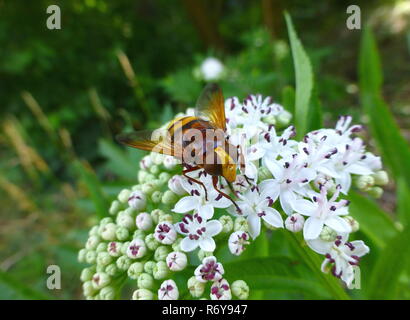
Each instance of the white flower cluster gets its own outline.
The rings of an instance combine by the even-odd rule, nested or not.
[[[292,232],[301,232],[309,247],[318,253],[324,255],[323,271],[330,271],[350,286],[354,276],[353,267],[359,263],[359,258],[369,252],[369,248],[361,241],[348,241],[349,234],[358,230],[358,223],[349,214],[348,200],[343,199],[353,184],[360,190],[379,197],[382,192],[381,187],[388,182],[387,174],[381,170],[380,158],[365,150],[364,142],[355,135],[361,130],[361,126],[351,125],[351,117],[341,117],[334,129],[321,129],[306,134],[302,141],[294,141],[295,129],[288,125],[292,116],[279,105],[259,95],[251,95],[241,102],[236,98],[229,98],[225,103],[229,139],[232,144],[241,145],[246,167],[238,174],[233,186],[234,195],[222,180],[217,187],[234,198],[240,210],[213,188],[211,176],[203,171],[193,172],[190,176],[202,182],[206,189],[181,175],[181,168],[173,157],[152,153],[144,157],[140,162],[139,183],[130,189],[123,190],[113,202],[109,213],[113,216],[102,219],[99,224],[91,229],[85,248],[80,251],[79,260],[93,265],[84,269],[82,275],[84,295],[90,299],[118,299],[121,286],[127,276],[135,280],[137,289],[133,295],[132,299],[179,299],[179,290],[172,277],[173,273],[185,269],[195,250],[202,264],[197,267],[192,277],[186,280],[186,288],[193,298],[202,298],[207,288],[206,283],[211,282],[209,293],[211,299],[231,299],[232,295],[240,299],[247,299],[250,290],[244,281],[238,280],[230,284],[224,277],[224,267],[215,257],[217,247],[227,245],[232,254],[238,256],[264,229],[284,228]],[[163,283],[158,286],[158,279]]]

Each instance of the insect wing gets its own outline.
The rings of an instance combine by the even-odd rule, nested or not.
[[[200,118],[208,118],[212,125],[213,125],[217,128],[222,129],[226,132],[226,121],[224,105],[224,100],[221,88],[215,83],[210,83],[205,87],[197,101],[195,111],[195,115]]]
[[[116,137],[117,141],[128,146],[147,151],[151,151],[167,155],[175,156],[175,149],[171,142],[170,136],[166,130],[156,129],[158,130],[149,130],[139,131],[121,134]]]

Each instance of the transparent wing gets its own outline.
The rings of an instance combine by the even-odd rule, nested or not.
[[[195,116],[202,118],[208,118],[211,123],[217,128],[223,129],[225,132],[226,128],[226,121],[224,105],[224,101],[223,94],[221,89],[218,85],[214,83],[209,83],[203,90],[199,98],[198,98],[195,110]]]
[[[142,150],[151,151],[167,155],[175,156],[175,149],[171,141],[171,137],[166,130],[158,129],[156,130],[146,130],[120,134],[116,136],[117,141],[125,145]]]

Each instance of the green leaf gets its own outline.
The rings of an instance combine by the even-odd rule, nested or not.
[[[410,226],[410,188],[404,178],[399,178],[397,182],[397,211],[400,222],[405,226]]]
[[[370,29],[366,28],[363,33],[361,45],[359,64],[359,72],[361,100],[364,110],[369,118],[369,125],[372,135],[375,139],[384,161],[389,167],[397,180],[402,176],[410,187],[410,169],[406,164],[410,164],[410,148],[408,144],[401,134],[398,126],[390,110],[381,97],[381,88],[383,79],[381,69],[379,56],[376,43],[373,35]]]
[[[107,168],[120,177],[126,180],[137,180],[138,165],[138,161],[132,160],[120,147],[113,144],[112,142],[103,139],[99,141],[99,149],[102,155],[108,159]],[[140,158],[142,158],[143,152],[139,150],[134,151],[140,153]]]
[[[51,299],[51,297],[47,295],[40,291],[34,289],[30,287],[16,279],[9,273],[0,270],[0,299],[27,299],[44,300]]]
[[[392,219],[373,201],[351,190],[348,197],[351,202],[349,206],[350,214],[360,223],[360,230],[367,235],[372,242],[380,248],[384,248],[388,240],[395,236],[397,234],[397,230]]]
[[[82,162],[77,160],[74,165],[79,175],[81,180],[86,186],[94,205],[97,214],[99,218],[107,217],[108,212],[108,202],[103,192],[100,184],[97,177],[90,167],[86,162]]]
[[[316,89],[313,89],[310,104],[310,110],[308,116],[308,127],[309,131],[316,130],[322,128],[323,128],[323,124],[322,117],[323,119],[322,108],[321,103]]]
[[[318,297],[323,297],[323,288],[316,282],[312,280],[301,279],[294,276],[298,273],[291,269],[297,268],[288,257],[282,256],[273,256],[269,257],[260,257],[249,259],[241,260],[224,264],[225,273],[228,280],[232,281],[241,279],[247,282],[251,289],[251,291],[255,290],[287,292],[291,291],[302,294],[309,297],[313,296]]]
[[[283,88],[281,95],[281,99],[283,107],[288,111],[293,114],[295,114],[295,92],[294,88],[290,86],[287,86]]]
[[[303,47],[301,42],[298,38],[290,17],[286,12],[285,17],[287,25],[289,37],[293,59],[295,71],[296,94],[295,95],[295,122],[298,138],[303,137],[310,129],[309,116],[312,111],[312,107],[315,107],[311,103],[310,104],[313,86],[313,73],[310,61]]]
[[[323,286],[333,298],[343,300],[349,300],[350,298],[348,294],[344,290],[340,281],[336,278],[329,274],[326,274],[321,271],[321,265],[322,261],[320,257],[307,246],[302,239],[298,239],[296,235],[288,232],[284,232],[285,235],[302,262],[306,263],[311,270],[313,275],[316,275],[320,282]]]
[[[390,240],[386,247],[382,252],[374,268],[372,273],[368,292],[371,299],[393,299],[400,298],[396,296],[396,291],[399,277],[409,264],[410,246],[409,247],[410,239],[410,228],[406,228],[401,232],[397,236]]]

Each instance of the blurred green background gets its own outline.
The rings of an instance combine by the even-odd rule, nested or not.
[[[127,129],[155,128],[193,104],[205,83],[198,75],[202,61],[211,56],[219,59],[225,67],[225,75],[219,80],[226,97],[235,95],[242,99],[250,93],[262,93],[283,104],[290,87],[294,87],[294,69],[283,12],[288,11],[312,64],[315,75],[315,92],[323,108],[324,124],[332,126],[339,115],[350,114],[358,121],[368,124],[370,116],[361,108],[358,71],[359,52],[362,30],[348,30],[346,25],[348,1],[262,0],[258,1],[220,0],[115,0],[84,0],[48,1],[0,0],[0,298],[42,298],[81,299],[80,271],[83,266],[76,261],[77,253],[87,237],[88,228],[105,214],[108,201],[123,188],[136,182],[138,161],[143,153],[118,146],[113,139],[114,135]],[[409,1],[356,1],[362,12],[362,25],[371,25],[378,45],[384,73],[383,96],[406,139],[410,138],[410,8]],[[391,182],[375,207],[387,212],[393,220],[397,218],[397,184]],[[61,265],[63,289],[51,291],[46,288],[46,267],[51,264]],[[62,15],[61,30],[47,30],[46,25],[46,8],[52,4],[60,5]],[[403,285],[393,288],[400,298],[410,298],[408,273],[403,273],[400,278]],[[304,294],[282,292],[270,298],[304,298]],[[408,192],[408,180],[403,176],[404,190]],[[374,147],[374,141],[369,136],[368,143]]]

